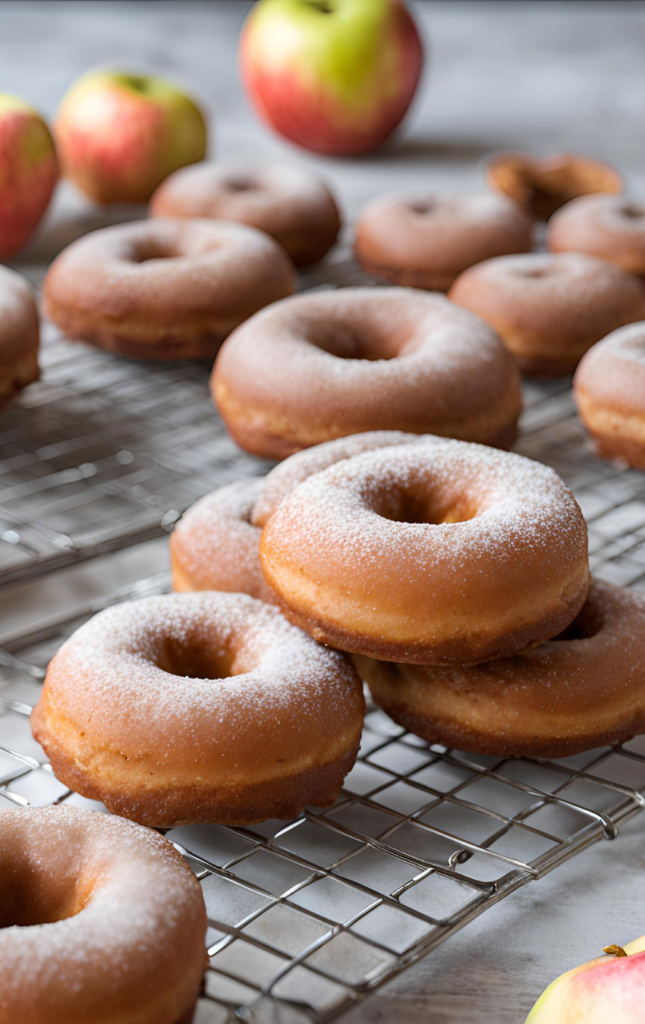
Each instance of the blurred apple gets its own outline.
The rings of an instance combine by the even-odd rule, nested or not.
[[[0,259],[6,259],[19,250],[29,239],[48,207],[58,175],[54,143],[48,127],[36,110],[16,97],[0,93]]]
[[[94,71],[79,79],[66,94],[59,109],[54,128],[63,174],[72,180],[88,197],[101,204],[124,202],[146,202],[160,183],[175,170],[204,158],[206,151],[206,127],[203,115],[196,103],[175,86],[162,78],[109,71]]]
[[[415,93],[423,63],[422,44],[415,24],[402,0],[260,0],[247,17],[240,43],[240,67],[245,86],[260,116],[279,133],[299,145],[321,153],[344,155],[366,153],[381,144],[401,121]]]

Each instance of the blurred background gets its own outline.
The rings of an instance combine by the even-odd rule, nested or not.
[[[512,147],[543,153],[570,149],[617,164],[636,194],[645,190],[645,145],[642,134],[645,105],[645,4],[639,0],[606,2],[543,0],[416,2],[411,4],[426,45],[425,75],[403,127],[383,148],[370,156],[353,159],[319,158],[282,140],[257,120],[246,97],[238,74],[237,42],[242,23],[252,4],[242,0],[15,0],[0,3],[0,89],[22,97],[51,120],[66,89],[86,70],[103,64],[167,76],[192,91],[207,109],[211,123],[211,156],[247,155],[292,157],[323,170],[332,179],[347,213],[352,217],[363,202],[387,188],[421,184],[471,187],[480,183],[483,158],[492,151]],[[69,185],[59,189],[48,216],[50,225],[66,211],[82,212],[84,205]]]

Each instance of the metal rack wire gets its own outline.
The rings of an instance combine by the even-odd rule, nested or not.
[[[602,838],[614,839],[622,822],[645,807],[645,738],[561,760],[499,760],[425,744],[372,707],[367,716],[360,757],[334,807],[309,810],[292,822],[269,821],[247,830],[201,825],[171,829],[168,836],[184,852],[202,884],[209,915],[208,946],[211,960],[195,1024],[279,1021],[289,1024],[328,1020],[427,953],[501,899]],[[162,531],[196,497],[233,476],[258,471],[261,464],[237,452],[221,433],[207,393],[205,368],[130,363],[58,341],[50,346],[44,383],[28,390],[21,403],[31,414],[5,413],[2,424],[4,482],[0,508],[9,550],[0,559],[0,579],[14,579]],[[613,582],[645,588],[645,476],[595,458],[576,416],[568,383],[529,384],[518,451],[552,465],[574,489],[588,520],[592,569]],[[8,638],[0,649],[0,805],[66,803],[97,806],[69,791],[55,777],[29,729],[29,715],[39,693],[46,664],[65,637],[99,607],[91,604],[80,613]],[[358,282],[358,274],[346,258],[305,281],[307,287]],[[169,581],[155,577],[113,596],[108,603],[163,590]]]

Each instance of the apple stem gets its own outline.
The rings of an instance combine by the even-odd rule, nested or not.
[[[616,957],[624,957],[629,956],[625,950],[622,946],[616,944],[612,944],[607,946],[603,948],[603,952],[607,954],[612,955]]]

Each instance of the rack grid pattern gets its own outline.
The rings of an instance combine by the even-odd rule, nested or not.
[[[269,821],[247,830],[201,825],[168,831],[202,883],[209,916],[209,967],[194,1024],[234,1022],[297,1024],[327,1021],[426,954],[499,900],[602,838],[615,839],[621,823],[645,807],[645,738],[560,760],[500,760],[429,745],[398,727],[376,708],[369,707],[359,759],[332,809],[310,809],[292,822]],[[51,337],[45,348],[45,380],[28,389],[0,423],[0,584],[163,533],[193,500],[229,479],[263,471],[266,465],[237,451],[225,436],[209,400],[206,366],[129,362]],[[525,410],[517,451],[554,466],[576,493],[588,522],[592,570],[609,581],[645,589],[645,476],[595,457],[577,418],[568,381],[525,385]],[[102,808],[70,791],[56,779],[29,727],[29,714],[39,695],[47,663],[62,641],[100,606],[93,603],[74,616],[7,638],[0,650],[0,806],[63,803]],[[335,261],[303,280],[304,289],[366,283],[342,249]],[[169,580],[155,577],[112,596],[108,603],[167,590]]]
[[[263,472],[269,464],[240,451],[227,435],[209,397],[209,363],[132,361],[64,339],[51,323],[43,323],[42,379],[24,391],[13,405],[2,411],[0,430],[0,585],[164,534],[172,528],[182,512],[206,492],[242,476]],[[368,282],[352,262],[344,245],[328,263],[300,277],[300,290]],[[22,267],[37,288],[42,284],[42,267]]]

